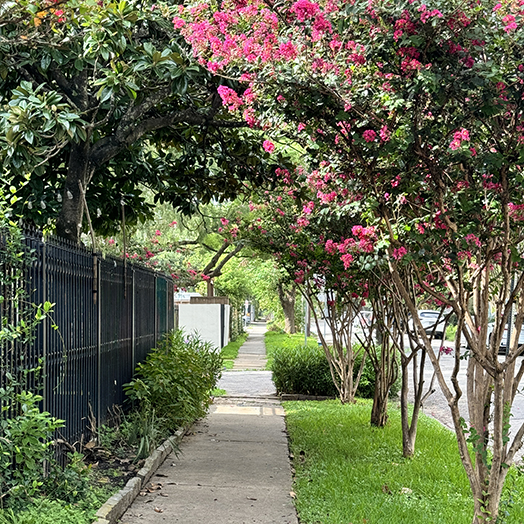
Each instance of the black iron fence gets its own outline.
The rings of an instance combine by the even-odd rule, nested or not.
[[[85,438],[92,423],[99,425],[106,422],[113,405],[122,405],[125,399],[122,386],[131,380],[136,365],[143,360],[165,332],[174,328],[173,282],[169,277],[145,268],[116,259],[100,257],[76,245],[55,239],[44,240],[38,232],[28,232],[24,238],[32,259],[25,272],[26,291],[32,303],[41,304],[46,301],[54,303],[52,317],[39,325],[34,341],[29,348],[13,344],[1,347],[0,362],[3,368],[0,378],[0,387],[5,387],[7,366],[31,368],[43,360],[43,408],[54,416],[66,420],[66,427],[60,432],[66,440],[73,443]]]

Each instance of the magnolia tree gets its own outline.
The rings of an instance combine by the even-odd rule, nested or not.
[[[473,523],[496,521],[503,482],[521,444],[524,427],[510,427],[511,407],[524,371],[518,341],[524,315],[521,223],[524,218],[524,194],[521,165],[524,140],[524,85],[522,1],[497,2],[482,0],[471,4],[437,0],[430,6],[416,0],[402,6],[377,0],[363,3],[328,0],[273,3],[257,0],[195,5],[173,21],[191,43],[202,64],[215,73],[238,77],[246,87],[237,91],[221,87],[220,95],[230,111],[241,111],[249,125],[262,127],[275,138],[263,145],[270,153],[274,141],[289,135],[307,151],[318,167],[317,202],[350,216],[358,206],[364,210],[360,218],[363,227],[374,226],[377,239],[389,244],[384,253],[396,291],[411,315],[420,340],[430,358],[452,414],[460,454],[474,497]],[[456,314],[459,328],[454,350],[455,366],[450,378],[443,375],[439,359],[421,325],[406,275],[413,275],[422,290]],[[461,413],[457,402],[463,394],[457,377],[466,366],[468,413]],[[497,355],[507,323],[515,323],[504,359]],[[469,350],[460,350],[465,338]],[[348,261],[352,251],[341,254]]]
[[[242,118],[236,118],[223,107],[216,88],[223,82],[193,61],[188,45],[174,29],[170,19],[178,12],[178,5],[132,0],[118,2],[90,0],[22,0],[0,4],[0,160],[10,183],[17,186],[31,173],[29,183],[24,186],[14,207],[28,222],[55,227],[57,234],[76,242],[87,227],[88,217],[95,231],[108,235],[118,229],[124,212],[128,225],[152,217],[154,207],[144,197],[144,186],[155,195],[155,202],[167,202],[186,212],[194,212],[199,204],[233,198],[243,191],[245,181],[264,184],[279,163],[265,152],[257,135]]]

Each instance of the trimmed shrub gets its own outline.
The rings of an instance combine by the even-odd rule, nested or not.
[[[271,369],[273,373],[273,379],[278,393],[313,395],[320,396],[338,396],[337,390],[333,382],[327,359],[322,348],[318,347],[300,345],[292,348],[282,347],[275,349]],[[357,392],[357,396],[363,398],[373,398],[375,383],[375,373],[371,361],[367,357]],[[391,387],[391,394],[394,398],[398,394],[400,387],[400,379]],[[355,378],[361,362],[361,357],[356,360],[354,369]]]
[[[125,385],[125,390],[130,399],[138,403],[140,411],[154,412],[155,417],[164,421],[168,430],[174,430],[205,415],[210,402],[210,393],[220,377],[222,368],[222,359],[218,350],[208,342],[204,342],[196,335],[187,335],[179,330],[168,333],[158,347],[152,350],[144,362],[137,365],[135,377],[129,384]]]
[[[332,379],[328,362],[321,348],[301,345],[293,348],[277,348],[274,353],[272,366],[273,378],[278,393],[314,395],[325,396],[337,396],[337,391]]]

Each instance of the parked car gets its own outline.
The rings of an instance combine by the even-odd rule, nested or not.
[[[499,349],[499,354],[505,354],[508,343],[507,341],[508,337],[508,325],[506,324],[502,337]],[[490,323],[488,326],[488,343],[491,344],[491,337],[494,327],[494,323]],[[524,325],[523,325],[520,332],[518,344],[520,346],[524,345]]]
[[[425,332],[429,335],[433,334],[434,338],[443,339],[444,337],[445,326],[444,315],[441,315],[439,311],[433,310],[419,310],[418,315]],[[413,319],[411,319],[408,324],[410,330],[414,329]]]

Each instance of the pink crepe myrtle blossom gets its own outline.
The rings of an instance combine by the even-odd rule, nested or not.
[[[399,260],[403,258],[407,253],[407,249],[403,246],[402,247],[394,249],[392,255],[395,260]]]
[[[312,201],[309,202],[309,203],[303,206],[303,213],[307,215],[311,214],[315,206],[314,202]]]
[[[266,152],[271,153],[273,152],[275,148],[274,144],[270,141],[269,140],[265,140],[263,143],[263,148]]]
[[[382,141],[384,142],[388,142],[391,138],[391,132],[388,128],[387,125],[384,125],[380,130],[379,135]]]
[[[362,135],[365,141],[368,142],[372,142],[375,140],[376,136],[376,132],[373,130],[365,130]]]
[[[348,269],[353,261],[354,259],[352,255],[350,254],[345,254],[340,257],[344,265],[344,269]]]
[[[523,221],[524,219],[524,204],[517,205],[512,203],[508,203],[509,212],[509,216],[512,220],[517,221]]]
[[[479,238],[475,235],[471,233],[465,237],[466,242],[469,244],[475,244],[478,248],[482,247],[482,244]]]
[[[297,220],[297,225],[300,227],[307,227],[310,223],[310,222],[307,218],[303,217],[299,217]]]
[[[294,3],[290,10],[290,12],[296,15],[298,21],[303,22],[307,19],[316,16],[320,12],[320,8],[318,4],[310,2],[307,0],[299,0]]]
[[[234,90],[226,86],[222,85],[217,88],[218,95],[219,94],[222,100],[223,105],[228,106],[228,111],[235,111],[243,104],[242,100]]]
[[[225,225],[229,224],[229,220],[226,218],[222,217],[223,218],[220,218],[221,223],[223,226],[227,226]]]
[[[453,348],[448,346],[441,346],[439,350],[440,353],[442,354],[449,355],[453,352]]]
[[[454,132],[453,139],[449,146],[451,150],[457,150],[461,145],[463,141],[469,141],[470,139],[469,132],[467,129],[463,128],[458,131]]]

